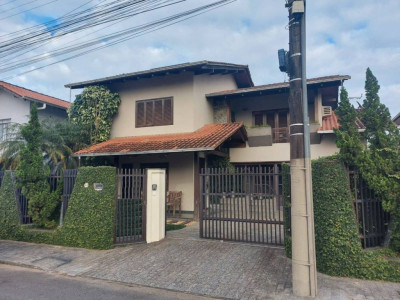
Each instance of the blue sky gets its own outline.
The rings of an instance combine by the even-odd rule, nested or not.
[[[284,5],[286,1],[238,0],[232,4],[211,12],[164,29],[88,55],[11,79],[10,82],[67,100],[70,94],[63,84],[179,63],[202,60],[224,61],[249,65],[255,84],[264,84],[280,82],[287,78],[278,70],[277,49],[288,48],[287,11]],[[365,69],[370,67],[381,85],[380,95],[382,102],[388,106],[393,116],[400,111],[400,81],[397,74],[400,67],[400,47],[398,29],[400,25],[400,0],[379,1],[367,0],[327,0],[323,1],[307,0],[307,74],[309,78],[314,77],[339,74],[349,75],[353,78],[345,83],[351,97],[358,97],[364,93]],[[77,0],[61,0],[54,3],[14,17],[0,21],[0,35],[14,31],[59,17],[85,3]],[[188,0],[181,4],[144,15],[139,16],[92,34],[93,37],[119,29],[148,22],[190,7],[212,2],[212,0]],[[71,37],[54,41],[37,50],[43,52],[62,46],[78,38],[84,39],[88,32]],[[28,9],[32,4],[16,9],[13,13]],[[8,8],[24,3],[16,0],[15,4],[8,4]],[[0,19],[8,14],[0,13]],[[93,0],[92,5],[101,0]]]

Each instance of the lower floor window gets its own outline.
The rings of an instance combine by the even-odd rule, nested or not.
[[[10,126],[11,120],[12,119],[0,119],[0,142],[3,141],[7,140],[9,133]]]

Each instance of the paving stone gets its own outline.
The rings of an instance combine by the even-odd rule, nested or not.
[[[233,299],[301,299],[292,295],[291,270],[291,261],[285,257],[282,248],[199,239],[198,234],[198,225],[194,224],[181,230],[168,232],[167,238],[160,242],[150,244],[140,243],[103,251],[73,248],[8,241],[0,241],[0,261],[26,265],[64,274],[90,277],[193,293],[214,297]],[[336,278],[318,273],[319,296],[315,299],[399,299],[400,284],[381,282],[375,282],[344,278]]]

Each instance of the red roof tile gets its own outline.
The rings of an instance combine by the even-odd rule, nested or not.
[[[340,125],[338,122],[338,118],[336,114],[332,111],[332,114],[328,116],[324,116],[322,119],[322,125],[319,129],[318,127],[318,132],[322,132],[320,133],[327,132],[333,132],[333,129],[338,129]],[[357,118],[356,121],[356,125],[359,130],[361,130],[365,129],[365,127],[363,123]]]
[[[25,97],[29,98],[45,103],[59,107],[67,109],[70,105],[70,103],[66,101],[40,93],[24,88],[8,83],[1,81],[0,82],[0,86],[21,97]]]
[[[81,150],[74,154],[78,156],[103,155],[107,154],[128,153],[140,153],[159,152],[163,151],[174,152],[204,150],[214,150],[238,131],[242,131],[246,139],[246,133],[242,123],[220,123],[218,124],[209,124],[194,132],[171,134],[127,137],[115,138]]]

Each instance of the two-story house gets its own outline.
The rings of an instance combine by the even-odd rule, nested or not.
[[[92,156],[107,156],[113,158],[116,166],[127,168],[138,168],[161,167],[167,169],[168,179],[167,185],[169,190],[183,191],[182,208],[186,216],[199,216],[199,173],[201,168],[207,167],[209,158],[217,156],[229,157],[231,162],[238,165],[269,165],[278,168],[282,162],[289,161],[289,147],[288,130],[289,126],[288,103],[289,83],[283,83],[260,86],[254,86],[248,66],[206,61],[200,61],[120,75],[65,85],[72,89],[78,89],[93,85],[106,85],[114,92],[118,92],[121,98],[121,104],[113,122],[110,140],[81,150],[75,154],[79,157]],[[336,117],[332,111],[337,107],[338,97],[338,87],[350,76],[331,76],[309,80],[308,84],[312,142],[312,158],[331,155],[337,151],[334,139],[333,128],[338,126]]]
[[[38,106],[38,115],[41,120],[48,119],[52,119],[56,121],[61,121],[67,119],[67,110],[70,104],[69,102],[43,94],[18,86],[1,81],[0,82],[0,142],[6,140],[9,131],[8,129],[11,123],[17,123],[22,124],[28,122],[29,118],[31,104],[35,102]]]

